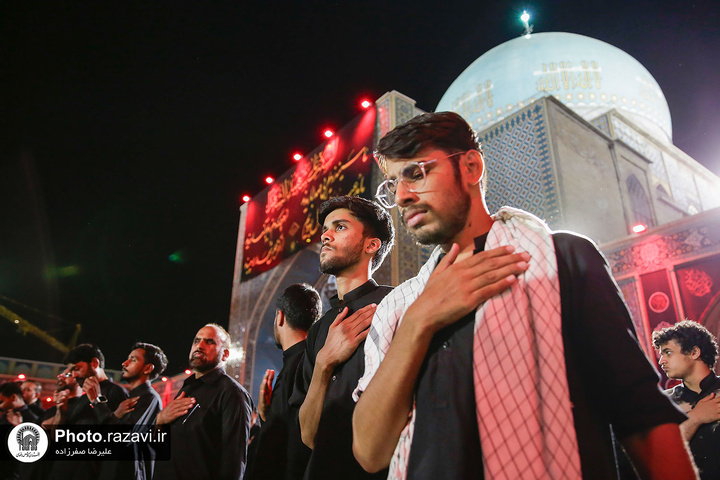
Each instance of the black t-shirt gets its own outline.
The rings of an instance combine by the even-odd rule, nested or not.
[[[605,480],[617,477],[610,425],[620,439],[629,435],[663,423],[681,423],[685,418],[659,389],[657,373],[638,346],[631,319],[620,293],[601,254],[592,243],[583,237],[565,232],[553,233],[558,267],[562,315],[562,330],[568,380],[582,469],[583,478]],[[482,458],[475,409],[472,362],[473,313],[435,334],[416,383],[416,422],[408,469],[408,479],[483,479]],[[486,235],[476,238],[476,252],[484,249]]]
[[[349,359],[335,368],[326,392],[321,415],[310,460],[305,475],[305,479],[387,479],[387,469],[372,475],[365,472],[355,459],[352,450],[352,416],[355,405],[351,395],[364,371],[364,341],[358,347]],[[378,304],[393,288],[378,286],[372,279],[345,295],[341,303],[336,295],[331,300],[331,309],[309,329],[307,338],[305,358],[296,378],[295,387],[289,403],[299,409],[304,400],[311,381],[317,354],[324,345],[331,325],[338,313],[345,307],[349,308],[348,316],[361,308],[373,303]]]

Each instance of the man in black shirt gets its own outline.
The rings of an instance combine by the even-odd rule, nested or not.
[[[688,442],[701,476],[703,480],[716,479],[720,478],[720,429],[720,378],[714,374],[713,370],[718,354],[718,345],[714,336],[703,326],[693,321],[685,320],[672,326],[653,333],[653,344],[660,354],[659,365],[669,378],[681,380],[682,383],[667,391],[673,401],[686,412],[688,419],[681,424],[680,428],[684,438]]]
[[[168,363],[167,358],[163,351],[155,345],[144,343],[135,343],[127,359],[122,364],[122,378],[130,387],[129,398],[123,401],[114,412],[108,411],[104,412],[109,418],[108,423],[113,424],[133,426],[133,432],[146,432],[155,421],[157,415],[162,409],[162,401],[160,396],[152,387],[150,382],[162,374]],[[131,450],[130,454],[135,461],[107,461],[103,463],[100,476],[100,480],[107,480],[131,478],[137,480],[149,480],[152,476],[154,464],[155,452],[147,443],[133,442],[125,447]],[[109,408],[104,405],[97,405],[98,409]]]
[[[170,459],[166,461],[156,460],[154,478],[161,480],[191,480],[201,479],[224,480],[240,480],[244,475],[252,407],[252,400],[245,389],[225,372],[224,366],[230,354],[230,337],[223,327],[216,324],[207,324],[197,332],[191,347],[189,362],[194,374],[186,379],[177,397],[157,415],[157,425],[169,424],[171,428],[171,448]]]
[[[246,480],[295,480],[303,476],[311,451],[302,441],[297,423],[297,407],[290,407],[289,402],[296,373],[304,356],[307,332],[311,325],[319,319],[322,311],[322,304],[319,294],[309,284],[293,284],[286,288],[276,302],[276,310],[274,322],[274,336],[277,347],[283,350],[283,366],[273,386],[274,370],[267,370],[260,387],[258,412],[263,425],[254,441],[257,445],[254,458],[249,459]]]
[[[55,419],[51,422],[57,425],[94,425],[107,424],[111,418],[111,414],[127,396],[127,392],[120,386],[111,381],[104,372],[105,360],[103,353],[97,346],[90,344],[80,344],[66,355],[64,362],[68,367],[76,383],[81,387],[86,394],[71,402],[67,399],[67,404],[61,403],[56,410]],[[94,479],[98,478],[102,462],[87,460],[55,461],[49,479],[56,480],[72,479],[77,480]]]
[[[392,288],[377,286],[371,277],[372,272],[380,266],[394,239],[394,230],[389,214],[373,202],[357,197],[346,196],[329,199],[320,206],[318,218],[322,226],[320,262],[321,272],[335,275],[338,294],[331,299],[331,308],[308,332],[305,359],[296,379],[296,384],[290,403],[300,407],[299,420],[303,442],[313,450],[305,475],[305,479],[320,479],[335,478],[344,480],[386,477],[386,471],[373,476],[364,471],[352,455],[352,427],[351,422],[354,405],[351,394],[364,370],[362,347],[375,306]]]
[[[37,415],[41,420],[44,416],[45,410],[42,406],[40,398],[42,391],[42,385],[29,380],[22,383],[21,387],[24,401],[31,411]]]
[[[0,385],[0,420],[0,424],[5,424],[18,425],[25,422],[40,423],[39,418],[25,403],[20,385],[15,382],[7,382]]]
[[[420,244],[439,246],[417,276],[395,289],[378,307],[366,346],[366,371],[358,386],[359,399],[354,416],[354,454],[369,472],[390,466],[391,478],[488,478],[612,478],[615,472],[610,425],[646,478],[694,478],[695,474],[676,425],[684,419],[657,387],[657,375],[635,342],[629,315],[597,249],[588,240],[572,234],[552,234],[543,222],[527,213],[506,207],[491,217],[484,202],[484,162],[476,134],[458,114],[446,112],[421,115],[394,129],[379,142],[376,155],[387,179],[378,189],[377,199],[390,209],[397,204],[402,221]],[[623,403],[594,383],[604,377],[623,386]]]

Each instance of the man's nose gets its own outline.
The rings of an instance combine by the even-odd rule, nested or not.
[[[329,230],[326,230],[328,231],[322,233],[321,238],[321,243],[324,244],[327,242],[330,242],[332,239],[332,237]]]
[[[417,200],[417,196],[415,192],[411,191],[406,185],[404,181],[399,181],[396,186],[395,198],[395,202],[398,206],[403,207],[415,202]]]

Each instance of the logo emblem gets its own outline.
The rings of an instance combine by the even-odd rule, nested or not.
[[[12,429],[8,438],[7,443],[10,454],[19,461],[26,463],[34,462],[42,458],[48,448],[48,438],[46,433],[41,426],[31,423],[22,423]]]

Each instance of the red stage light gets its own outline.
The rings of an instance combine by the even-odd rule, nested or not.
[[[47,397],[46,400],[48,402],[53,402],[53,398],[51,397]]]
[[[189,375],[193,372],[189,369],[186,369],[185,372],[185,374]]]
[[[247,203],[249,200],[250,202],[251,196],[246,194],[241,197],[243,203]]]
[[[296,161],[298,161],[302,159],[303,158],[302,154],[298,153],[296,153],[293,155],[293,159]]]
[[[647,230],[647,228],[645,225],[641,224],[638,224],[634,226],[633,225],[632,230],[633,232],[638,234],[643,232]]]
[[[268,177],[265,177],[265,183],[269,185],[273,183],[274,182],[274,178],[270,176],[266,176]]]
[[[326,131],[325,129],[324,136],[327,138],[331,138],[334,134],[334,132],[332,130],[328,129]]]
[[[363,100],[361,103],[361,105],[363,109],[367,109],[371,104],[371,102],[367,100]]]
[[[164,376],[161,378],[162,382],[166,382],[168,381],[168,377],[164,377]]]
[[[18,374],[17,377],[20,380],[24,380],[26,379],[26,375],[21,373],[22,374]]]

